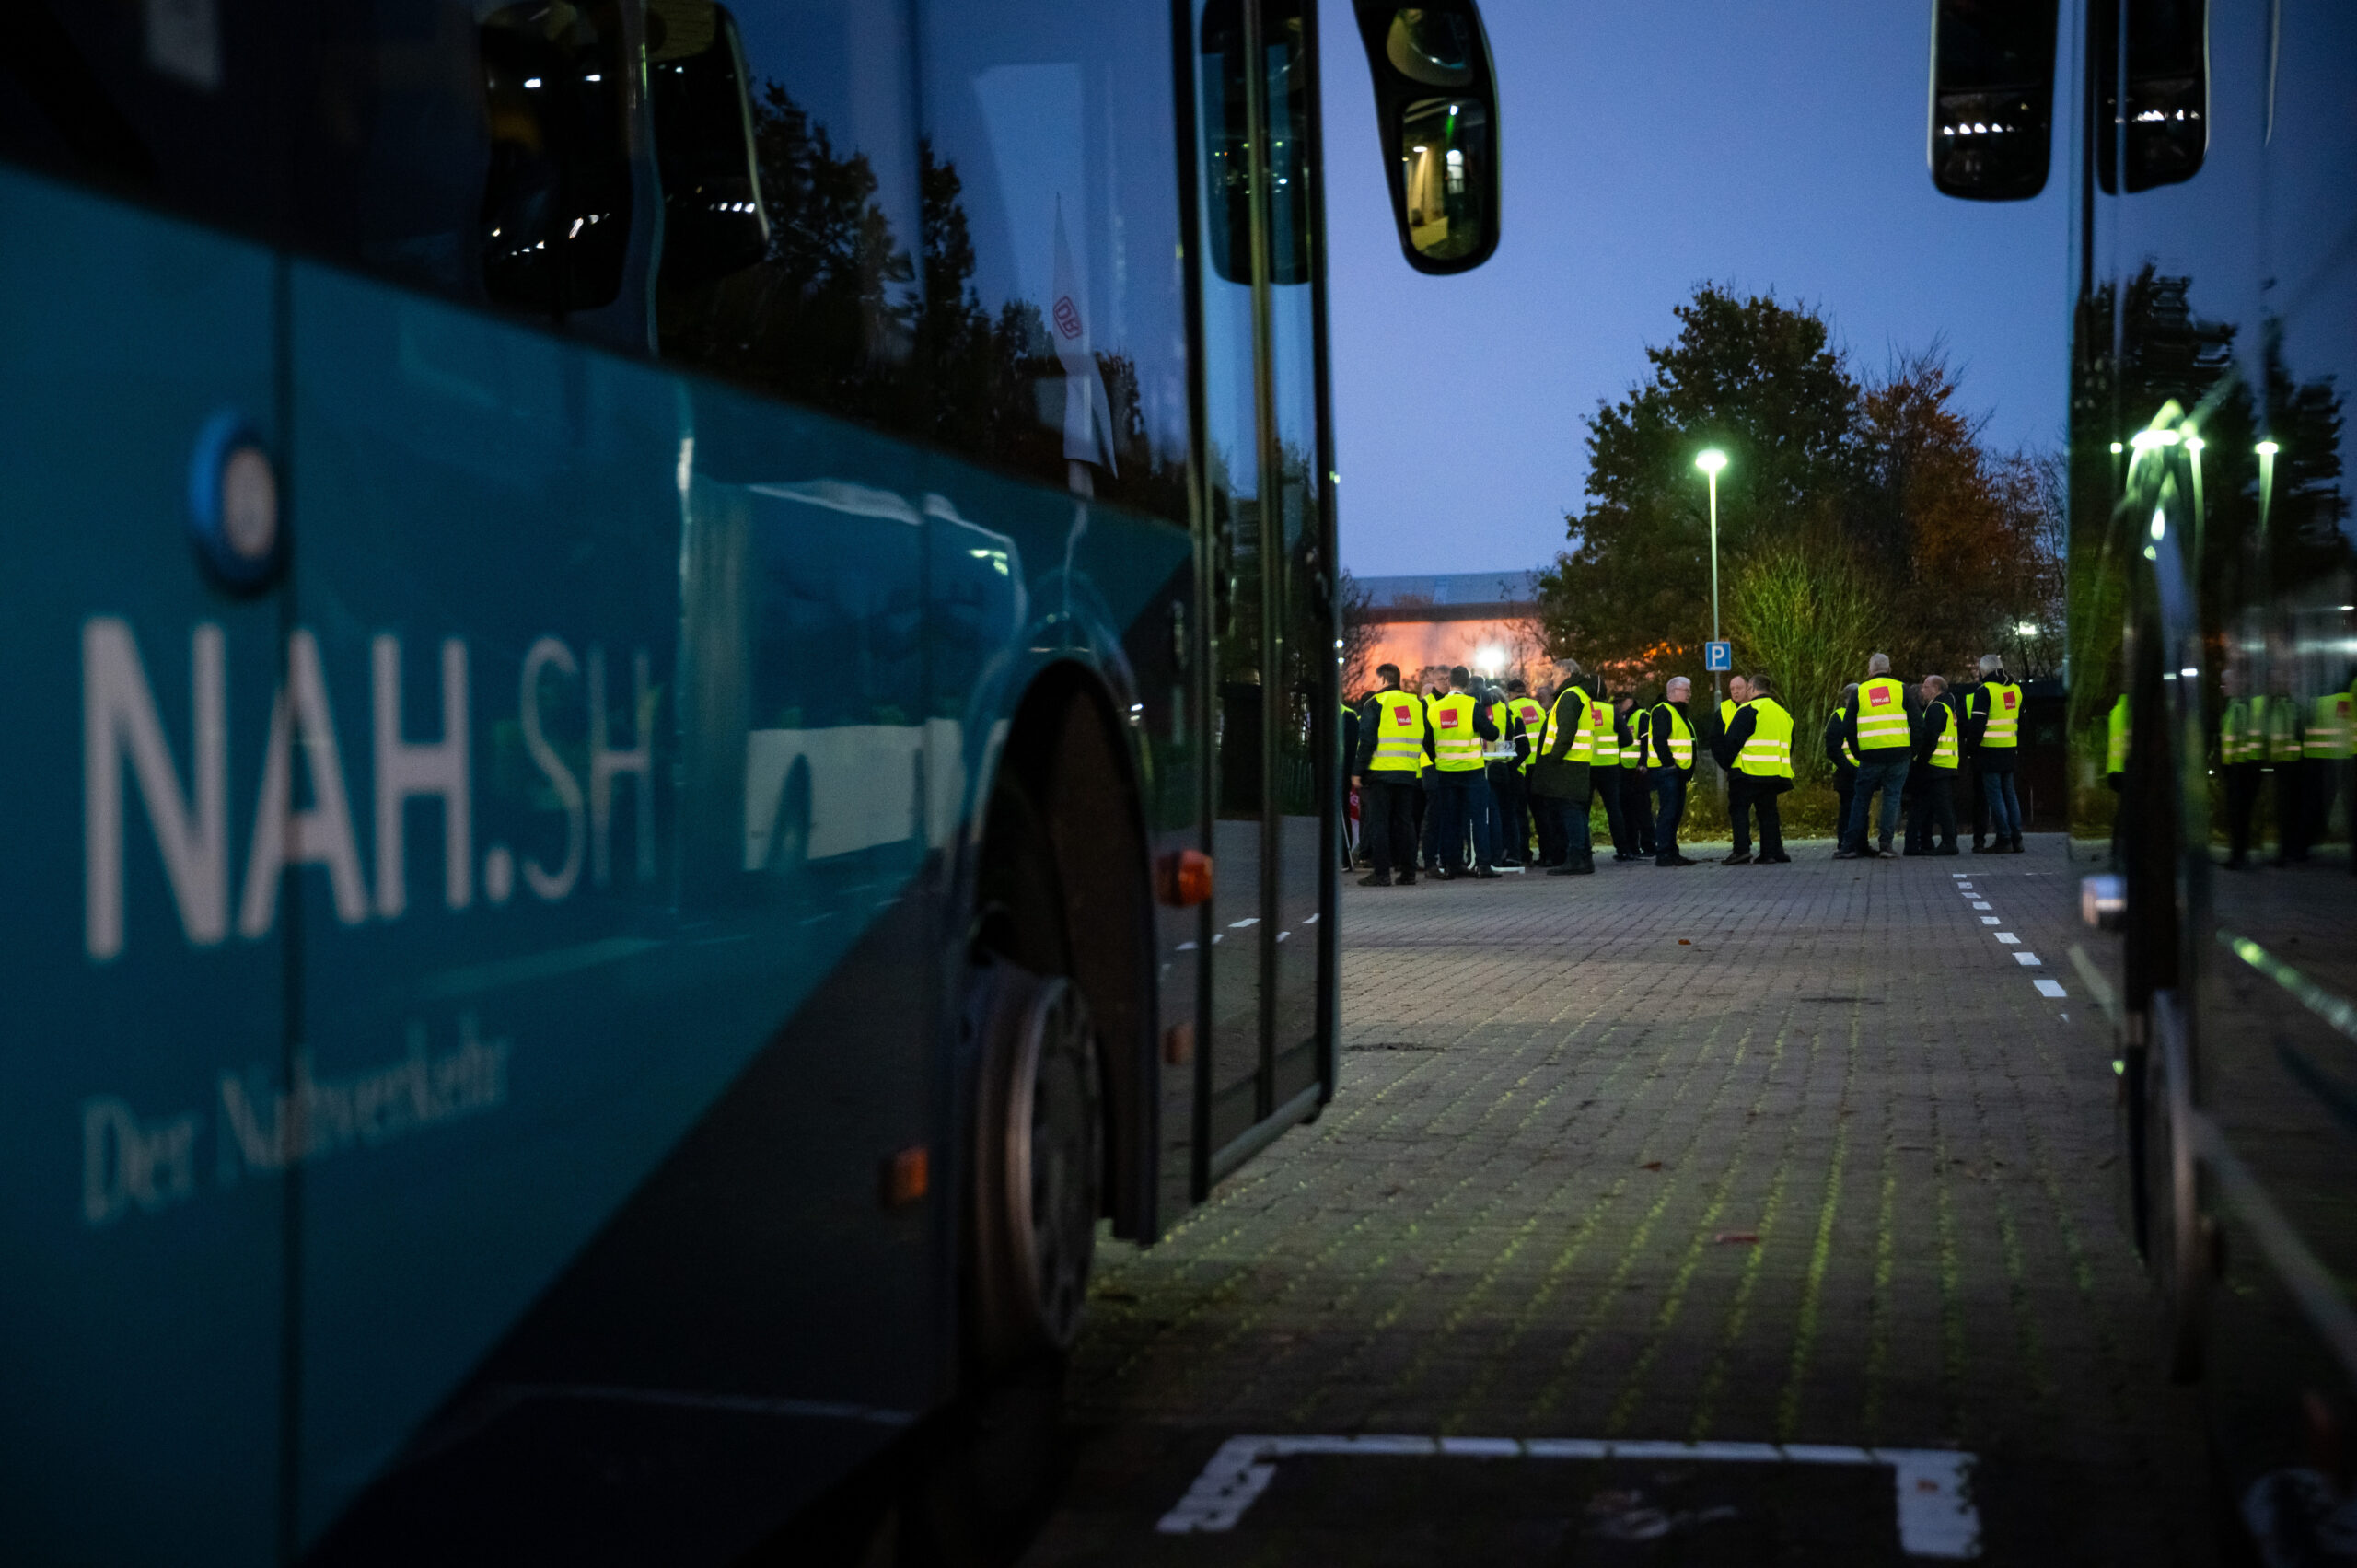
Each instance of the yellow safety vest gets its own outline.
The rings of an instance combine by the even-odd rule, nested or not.
[[[1514,748],[1508,733],[1513,710],[1504,700],[1490,703],[1490,716],[1497,735],[1494,740],[1484,742],[1483,750],[1485,761],[1491,762],[1512,761],[1515,756]]]
[[[1478,771],[1483,767],[1482,746],[1475,726],[1477,705],[1469,693],[1455,692],[1427,700],[1427,713],[1434,733],[1435,767],[1446,772]]]
[[[1655,728],[1666,717],[1668,752],[1678,768],[1687,769],[1692,766],[1694,756],[1694,740],[1691,727],[1682,714],[1674,704],[1663,703],[1651,711],[1655,717]]]
[[[2304,753],[2297,707],[2292,698],[2255,698],[2255,703],[2264,703],[2265,759],[2272,763],[2301,760]]]
[[[1747,740],[1735,763],[1736,770],[1756,777],[1794,777],[1790,750],[1794,722],[1789,712],[1771,697],[1759,697],[1746,704],[1757,714],[1754,735]]]
[[[1947,704],[1934,702],[1929,711],[1943,714],[1943,727],[1929,761],[1933,768],[1954,771],[1960,765],[1960,738],[1957,715]]]
[[[2313,718],[2306,734],[2305,756],[2326,760],[2341,760],[2351,756],[2351,695],[2345,691],[2335,691],[2316,698]]]
[[[1898,679],[1886,676],[1871,678],[1861,683],[1857,697],[1857,749],[1862,753],[1905,749],[1910,743],[1909,721],[1905,705],[1905,689]]]
[[[1620,767],[1631,769],[1642,769],[1645,764],[1644,749],[1648,721],[1648,710],[1638,709],[1631,713],[1630,728],[1631,738],[1630,743],[1618,749]]]
[[[1738,705],[1732,698],[1723,698],[1720,703],[1721,734],[1730,726]]]
[[[1422,703],[1407,691],[1395,688],[1378,692],[1374,699],[1378,708],[1376,737],[1370,764],[1370,772],[1420,774],[1424,764],[1424,718]]]
[[[2107,717],[2106,755],[2106,771],[2107,774],[2122,774],[2125,771],[2130,738],[2128,700],[2124,693],[2116,699]],[[2227,754],[2226,738],[2222,735],[2222,760],[2231,761],[2235,760]]]
[[[1612,755],[1609,704],[1583,691],[1579,693],[1583,703],[1583,713],[1572,744],[1567,752],[1567,760],[1585,762],[1592,766],[1608,765]]]
[[[1520,763],[1521,770],[1527,772],[1539,753],[1548,716],[1548,708],[1533,698],[1524,696],[1509,699],[1508,704],[1524,724],[1530,744]]]
[[[2011,682],[1985,682],[1981,688],[1988,703],[1988,718],[1981,743],[1983,749],[2017,749],[2022,695],[2022,688]]]
[[[2264,761],[2265,735],[2254,715],[2252,699],[2235,698],[2228,703],[2221,719],[2220,733],[2220,753],[2222,763],[2232,766]],[[2113,771],[2124,771],[2125,747],[2124,738],[2121,749],[2122,767]],[[2115,708],[2126,703],[2122,695]]]

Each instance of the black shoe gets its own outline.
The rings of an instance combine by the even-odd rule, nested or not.
[[[1976,841],[1971,847],[1971,853],[1977,854],[1993,852],[1981,842]],[[1993,853],[2002,853],[2001,849]]]
[[[1935,855],[1945,856],[1952,856],[1956,855],[1960,853],[1957,845],[1953,842],[1949,842],[1933,849],[1929,853]]]
[[[1548,868],[1547,875],[1553,876],[1584,875],[1593,874],[1593,865],[1575,862],[1569,862]]]
[[[1786,854],[1780,852],[1772,854],[1763,854],[1757,857],[1755,864],[1765,865],[1773,865],[1791,864],[1791,857]]]
[[[1401,871],[1397,875],[1395,886],[1413,886],[1418,881],[1418,874],[1412,870]]]
[[[1389,887],[1393,885],[1392,877],[1388,873],[1377,872],[1360,878],[1359,885],[1363,887],[1376,888]]]
[[[1658,868],[1673,868],[1689,866],[1698,863],[1681,855],[1670,858],[1656,858],[1654,863]]]
[[[2011,841],[2010,853],[2017,854],[2026,853],[2023,839],[2017,836]]]
[[[2249,863],[2245,855],[2231,855],[2223,864],[2223,869],[2230,871],[2239,871],[2247,869]]]
[[[1472,875],[1478,879],[1501,879],[1501,873],[1489,865],[1480,865],[1476,868]]]
[[[1862,852],[1852,849],[1843,848],[1836,852],[1832,858],[1838,861],[1846,860],[1854,860],[1862,858]]]
[[[1722,860],[1719,864],[1731,866],[1753,864],[1753,857],[1749,852],[1738,854],[1732,854]]]
[[[1910,844],[1903,848],[1900,853],[1903,857],[1913,857],[1921,855],[1927,855],[1933,852]]]

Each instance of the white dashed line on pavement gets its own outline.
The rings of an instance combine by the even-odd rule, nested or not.
[[[2026,967],[2037,966],[2041,962],[2034,952],[2023,951],[2013,954],[2017,964]]]
[[[1992,907],[1990,902],[1975,900],[1970,907],[1978,911],[1988,911]]]
[[[2068,994],[2064,987],[2059,981],[2049,978],[2038,978],[2035,982],[2037,989],[2042,995],[2052,998],[2062,998]]]
[[[1978,917],[1982,924],[1994,926],[2000,923],[2000,918],[1993,915],[1982,915]]]
[[[2018,935],[2013,933],[2001,931],[1994,934],[1996,940],[2002,944],[2010,945],[2018,945],[2020,941]]]

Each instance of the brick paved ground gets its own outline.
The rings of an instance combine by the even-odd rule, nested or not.
[[[2054,837],[2022,856],[1833,863],[1828,844],[1797,844],[1792,866],[1671,870],[1605,865],[1596,876],[1346,891],[1342,1090],[1319,1124],[1291,1132],[1155,1249],[1104,1249],[1073,1391],[1086,1440],[1064,1504],[1028,1560],[1035,1564],[1314,1560],[1249,1535],[1155,1538],[1152,1527],[1221,1441],[1235,1434],[1372,1433],[1787,1441],[1968,1449],[1991,1562],[2151,1563],[2207,1561],[2203,1489],[2189,1404],[2154,1376],[2149,1295],[2115,1218],[2108,1036],[2067,962],[2078,871]],[[1433,1558],[1425,1547],[1370,1516],[1324,1520],[1314,1561],[1559,1561],[1560,1539],[1520,1555]],[[2038,975],[2061,980],[2072,995],[2040,995]]]

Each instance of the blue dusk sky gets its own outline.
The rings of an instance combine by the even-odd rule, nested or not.
[[[1567,546],[1562,514],[1583,505],[1587,416],[1645,376],[1644,349],[1674,336],[1672,308],[1705,280],[1817,307],[1860,373],[1880,370],[1894,353],[1944,340],[1970,410],[1990,413],[1990,442],[2060,446],[2064,420],[2069,276],[2064,136],[2047,192],[2027,203],[1968,204],[1935,194],[1925,164],[1930,5],[1875,0],[1655,0],[1622,6],[1581,0],[1482,0],[1500,83],[1505,203],[1503,245],[1486,267],[1458,278],[1422,277],[1400,259],[1385,189],[1371,92],[1348,0],[1322,0],[1332,354],[1342,563],[1357,575],[1531,569]]]

